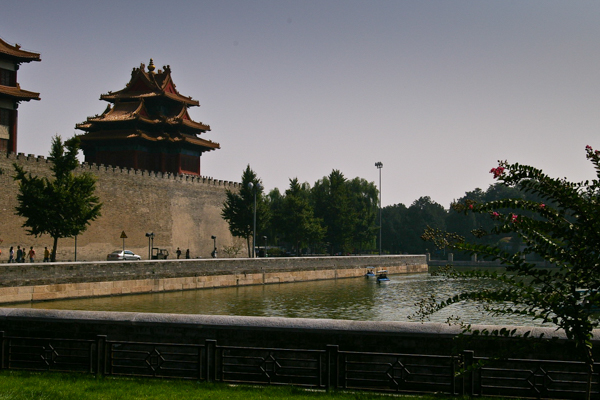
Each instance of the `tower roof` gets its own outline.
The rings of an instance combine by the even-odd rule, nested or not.
[[[0,85],[0,94],[10,98],[16,101],[40,100],[39,93],[29,91],[21,89],[19,84],[17,82],[17,85],[13,87],[14,86],[8,86]]]
[[[186,148],[193,148],[200,152],[204,152],[219,149],[220,145],[209,140],[201,139],[198,135],[211,130],[210,126],[201,122],[192,121],[188,112],[188,107],[199,106],[199,102],[189,97],[185,97],[178,92],[171,77],[171,70],[169,66],[155,72],[155,67],[151,59],[147,70],[143,62],[139,68],[132,69],[131,78],[124,89],[106,94],[101,95],[101,99],[110,103],[102,114],[89,117],[84,122],[77,124],[76,128],[87,132],[80,136],[83,150],[93,143],[124,140],[152,142],[156,144],[185,145]]]
[[[40,54],[32,52],[21,50],[19,44],[11,45],[6,42],[0,38],[0,57],[6,57],[10,58],[19,63],[35,61],[41,61]]]
[[[123,100],[145,98],[154,98],[161,97],[186,104],[188,106],[199,106],[199,102],[190,97],[186,97],[180,94],[176,89],[171,77],[171,70],[169,65],[163,67],[163,70],[158,70],[158,72],[154,72],[155,68],[151,58],[147,71],[144,64],[142,62],[139,68],[133,68],[131,75],[131,79],[124,89],[114,92],[110,92],[101,95],[101,99],[113,103],[119,100]]]

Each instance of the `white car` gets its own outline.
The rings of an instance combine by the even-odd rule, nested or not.
[[[115,251],[107,255],[107,261],[133,260],[141,260],[141,256],[134,254],[132,251],[128,250],[115,250]]]

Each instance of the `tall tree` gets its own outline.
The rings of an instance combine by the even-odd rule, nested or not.
[[[333,170],[330,175],[316,182],[311,191],[315,209],[315,215],[322,219],[327,230],[325,236],[325,240],[329,243],[331,254],[334,254],[336,251],[347,252],[351,250],[351,244],[353,229],[356,218],[356,212],[351,206],[349,191],[346,178],[339,170]]]
[[[301,248],[309,244],[320,243],[325,233],[325,228],[323,228],[321,219],[315,217],[313,208],[310,202],[310,189],[308,184],[300,184],[297,178],[290,179],[290,187],[286,190],[281,209],[277,215],[283,236],[286,241],[292,244],[296,251],[296,255],[300,255]]]
[[[413,202],[406,212],[406,237],[403,239],[405,251],[413,254],[424,253],[426,250],[426,245],[420,238],[422,233],[428,225],[429,226],[444,230],[445,226],[446,211],[443,206],[435,202],[428,196],[423,196]]]
[[[350,202],[351,207],[354,211],[356,217],[352,233],[352,243],[355,251],[366,249],[374,249],[378,230],[378,223],[377,219],[378,213],[378,196],[379,192],[374,182],[369,182],[362,178],[357,177],[348,182]]]
[[[19,182],[18,204],[16,208],[16,214],[25,218],[23,225],[31,235],[39,236],[45,234],[50,235],[53,239],[53,246],[50,260],[55,262],[58,240],[60,238],[77,236],[86,230],[89,223],[100,216],[101,204],[98,197],[94,195],[95,190],[96,178],[88,172],[76,175],[72,172],[79,164],[77,157],[79,146],[79,140],[76,136],[64,142],[58,135],[53,138],[49,160],[53,162],[50,168],[52,172],[52,179],[33,176],[15,163],[14,167],[16,172],[14,179]]]
[[[242,180],[240,189],[236,193],[227,189],[226,197],[221,214],[224,219],[228,222],[230,231],[233,236],[241,237],[246,239],[249,258],[253,255],[250,239],[253,236],[255,204],[256,198],[256,217],[257,233],[266,229],[269,216],[269,211],[263,195],[264,189],[261,182],[257,177],[255,172],[248,165],[242,175]]]
[[[404,242],[406,237],[406,232],[408,229],[406,222],[407,207],[403,204],[400,203],[395,205],[389,206],[382,208],[382,251],[392,254],[402,254],[405,250],[405,246]]]

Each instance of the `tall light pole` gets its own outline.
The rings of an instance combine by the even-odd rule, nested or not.
[[[149,243],[149,253],[148,258],[150,261],[151,257],[151,247],[153,246],[153,242],[154,236],[155,236],[153,232],[148,232],[150,233],[146,233],[145,236],[148,237]]]
[[[266,258],[268,257],[267,250],[267,240],[268,240],[267,236],[263,236],[265,242],[265,246],[264,257]]]
[[[252,258],[255,258],[256,256],[255,248],[256,244],[255,237],[256,239],[256,192],[261,189],[262,189],[262,186],[257,182],[255,186],[252,182],[248,182],[248,188],[254,192],[254,205],[253,226],[253,230],[252,251]]]
[[[217,251],[216,240],[217,238],[214,234],[213,236],[212,234],[211,239],[213,239],[213,246],[214,248],[212,254],[211,252],[211,256],[214,258],[217,258]]]
[[[376,162],[375,165],[376,167],[379,171],[379,255],[383,254],[382,253],[382,219],[381,198],[381,170],[383,167],[383,163],[381,162]]]

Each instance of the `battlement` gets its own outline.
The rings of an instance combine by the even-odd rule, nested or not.
[[[190,175],[186,174],[180,174],[164,173],[156,171],[141,170],[101,164],[92,164],[83,162],[79,166],[80,172],[88,171],[96,175],[103,174],[127,175],[132,176],[146,177],[169,180],[196,183],[211,186],[219,186],[227,188],[239,188],[241,184],[237,182],[219,180],[211,177]],[[43,156],[30,154],[7,152],[9,153],[2,153],[9,161],[16,162],[26,168],[27,165],[36,166],[51,163],[51,161]]]

